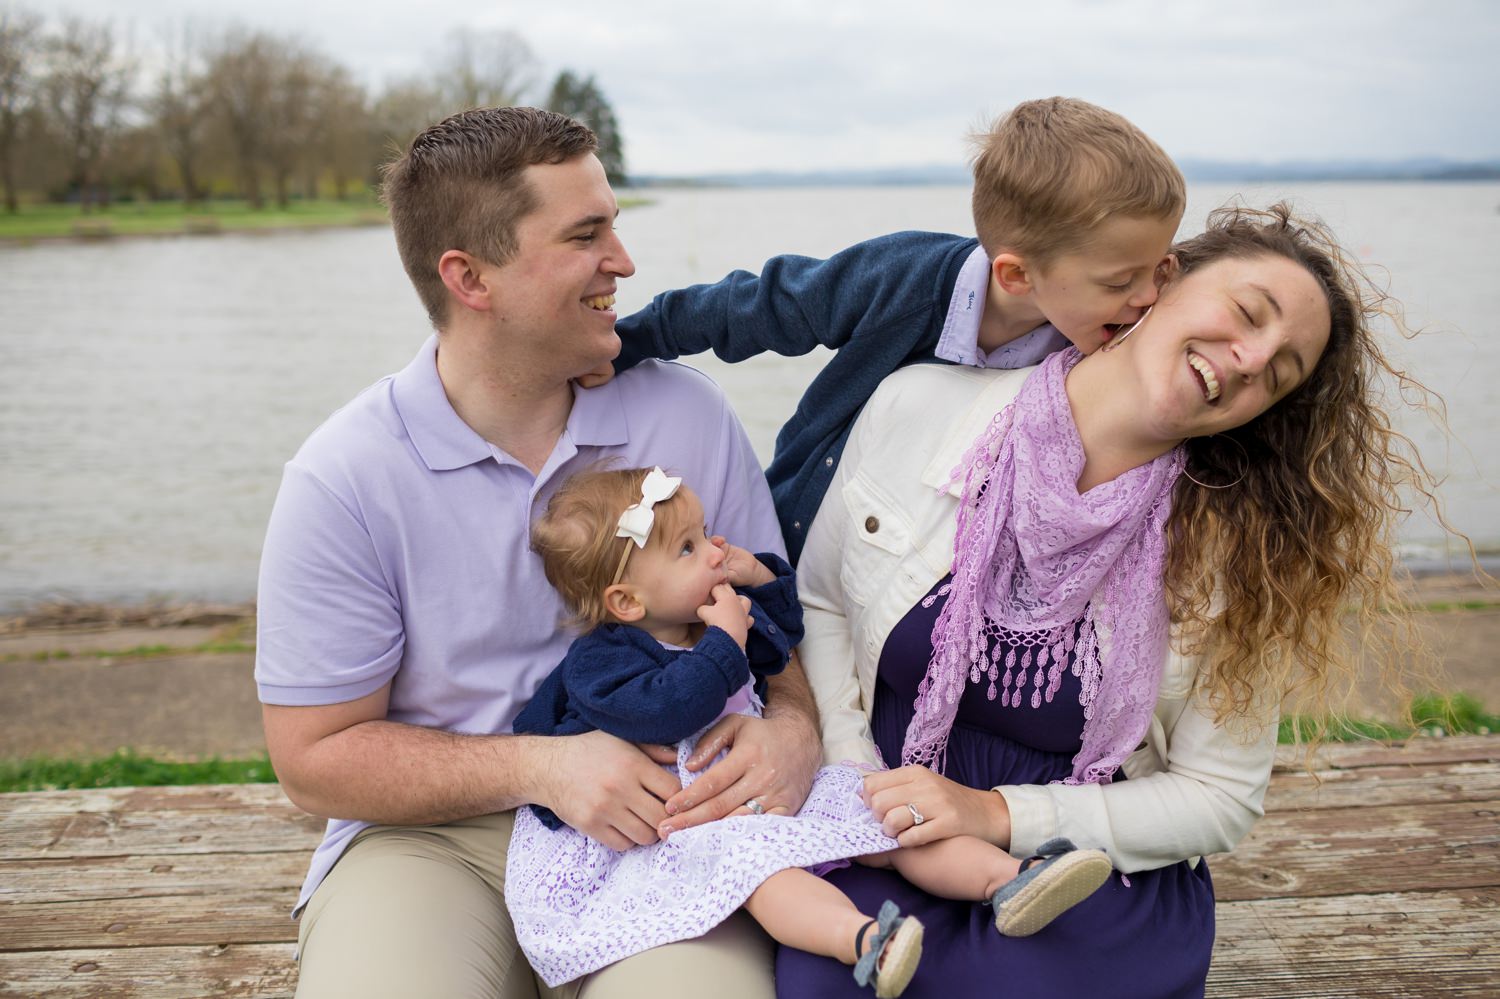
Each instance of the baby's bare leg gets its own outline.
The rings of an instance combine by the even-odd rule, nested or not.
[[[855,944],[858,930],[872,918],[860,912],[849,898],[831,884],[799,867],[772,874],[747,900],[744,908],[779,943],[812,953],[834,958],[847,965],[853,965],[857,959]]]
[[[906,880],[930,893],[940,897],[958,900],[987,901],[1003,885],[1014,879],[1019,871],[1019,861],[993,844],[972,836],[958,836],[915,847],[896,850],[885,855]]]

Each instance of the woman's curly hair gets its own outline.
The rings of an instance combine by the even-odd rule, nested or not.
[[[1377,328],[1386,324],[1411,337],[1399,305],[1372,282],[1319,221],[1299,219],[1284,202],[1262,211],[1233,205],[1211,213],[1205,232],[1173,248],[1182,274],[1225,258],[1284,257],[1302,265],[1320,283],[1331,312],[1329,345],[1305,382],[1279,404],[1235,431],[1188,441],[1187,473],[1177,484],[1170,521],[1165,585],[1182,652],[1205,655],[1208,665],[1198,681],[1218,719],[1262,719],[1292,692],[1316,720],[1341,712],[1362,664],[1377,669],[1387,691],[1403,704],[1421,673],[1423,660],[1410,654],[1419,644],[1409,615],[1399,615],[1401,572],[1394,551],[1394,531],[1408,495],[1424,500],[1444,525],[1433,482],[1410,440],[1394,428],[1382,404],[1388,387],[1434,412],[1435,396],[1392,363],[1380,346]],[[1323,736],[1322,721],[1314,721],[1313,742]]]

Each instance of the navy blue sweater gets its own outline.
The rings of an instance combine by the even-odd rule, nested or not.
[[[599,730],[636,743],[674,744],[712,723],[730,697],[754,677],[758,695],[766,699],[766,678],[781,672],[804,631],[792,568],[775,554],[763,553],[756,556],[777,578],[761,586],[736,589],[751,600],[752,623],[744,653],[725,631],[711,626],[691,650],[669,650],[645,631],[629,625],[608,623],[575,640],[560,664],[547,677],[513,723],[516,734],[573,735]],[[531,805],[538,817],[552,830],[564,825],[549,808]]]
[[[620,372],[648,357],[667,359],[709,351],[732,363],[768,351],[793,357],[820,345],[840,351],[810,384],[794,414],[778,434],[774,457],[766,472],[791,562],[797,563],[811,522],[831,481],[854,420],[883,378],[906,364],[932,362],[959,271],[977,244],[977,239],[929,232],[900,232],[859,243],[825,260],[793,255],[773,257],[759,275],[737,270],[718,282],[662,293],[643,309],[616,324],[624,346],[614,365]]]

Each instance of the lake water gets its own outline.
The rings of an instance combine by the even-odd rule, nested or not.
[[[252,598],[260,543],[283,463],[321,419],[372,381],[405,365],[428,331],[400,265],[388,229],[210,237],[0,248],[0,612],[43,599]],[[1239,189],[1255,205],[1288,195],[1325,218],[1367,265],[1381,265],[1422,337],[1395,350],[1411,370],[1446,399],[1450,437],[1419,416],[1402,411],[1396,422],[1419,442],[1425,461],[1447,476],[1442,492],[1451,520],[1487,551],[1500,551],[1500,453],[1489,437],[1500,424],[1500,340],[1491,328],[1500,312],[1500,184],[1305,184],[1270,188],[1193,187],[1184,232]],[[717,278],[734,267],[754,268],[779,251],[824,256],[860,239],[902,228],[968,232],[968,190],[956,187],[689,190],[651,192],[654,204],[625,211],[619,228],[639,273],[622,284],[617,308],[628,314],[664,288]],[[769,460],[776,431],[827,355],[759,359],[732,368],[709,358],[695,361],[727,387],[763,460]],[[1419,517],[1405,524],[1401,540],[1418,557],[1442,553],[1443,533]]]

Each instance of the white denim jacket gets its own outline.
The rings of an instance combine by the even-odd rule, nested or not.
[[[957,502],[963,482],[946,483],[969,445],[1017,392],[1031,370],[985,370],[917,364],[885,379],[859,417],[809,536],[797,570],[807,632],[799,651],[821,711],[826,760],[878,761],[868,722],[879,655],[891,630],[952,567]],[[1157,705],[1141,746],[1122,765],[1128,780],[1107,784],[997,786],[1010,808],[1012,855],[1027,856],[1051,836],[1066,836],[1080,846],[1104,849],[1121,872],[1151,869],[1233,848],[1260,815],[1275,751],[1275,723],[1233,733],[1214,723],[1193,687],[1197,662],[1170,650],[1163,665]]]

